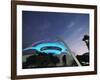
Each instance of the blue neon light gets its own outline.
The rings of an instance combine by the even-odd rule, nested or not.
[[[44,52],[48,54],[49,53],[56,54],[60,54],[61,52],[62,51],[54,50],[45,50],[40,52]]]
[[[40,52],[44,52],[48,54],[48,53],[59,54],[63,52],[67,52],[67,49],[62,42],[46,42],[44,43],[40,43],[34,46],[34,45],[31,47],[26,48],[22,51],[30,50],[30,49],[39,51]],[[57,47],[61,48],[61,50],[51,49],[41,50],[41,48],[46,47],[50,47],[48,46],[53,47]]]

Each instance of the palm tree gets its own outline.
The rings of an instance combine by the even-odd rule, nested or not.
[[[89,50],[89,35],[84,35],[83,39],[82,39],[86,44]]]

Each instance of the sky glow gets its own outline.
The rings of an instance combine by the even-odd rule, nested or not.
[[[80,55],[84,53],[88,52],[87,46],[86,45],[82,40],[82,39],[85,34],[89,35],[89,14],[79,13],[64,13],[48,12],[44,12],[28,11],[22,11],[22,21],[23,25],[21,26],[23,26],[22,33],[23,38],[22,43],[22,49],[24,49],[29,46],[33,44],[33,46],[35,42],[43,40],[49,40],[53,42],[55,39],[56,41],[56,37],[60,37],[67,43],[69,47],[75,54],[79,54]]]

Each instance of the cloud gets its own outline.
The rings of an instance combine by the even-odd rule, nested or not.
[[[81,27],[77,29],[76,32],[80,32],[83,31],[84,28]]]
[[[86,52],[88,52],[87,46],[85,44],[82,40],[83,39],[79,39],[80,37],[76,39],[71,39],[73,40],[69,39],[64,39],[66,43],[72,51],[73,53],[74,51],[76,55],[79,54],[77,55],[81,55],[85,53]],[[81,38],[82,38],[82,37],[81,36]]]
[[[72,31],[73,29],[71,28],[75,27],[75,25],[76,23],[72,21],[68,24],[69,23],[67,23],[62,34],[62,36],[63,36]]]
[[[50,22],[46,21],[43,22],[43,23],[38,26],[38,30],[41,34],[39,35],[43,35],[42,36],[46,34],[47,32],[48,34],[48,31],[51,26]]]
[[[68,26],[67,24],[67,27],[68,29],[74,27],[75,23],[76,22],[70,22]]]

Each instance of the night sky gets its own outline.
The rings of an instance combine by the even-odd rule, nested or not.
[[[89,14],[68,13],[64,13],[48,12],[43,12],[27,11],[22,11],[22,29],[23,27],[22,36],[23,36],[22,41],[23,49],[31,45],[35,42],[43,40],[50,40],[52,41],[58,39],[55,37],[60,37],[65,40],[67,44],[75,54],[82,54],[88,51],[88,50],[85,44],[82,40],[82,39],[85,34],[89,34]]]

